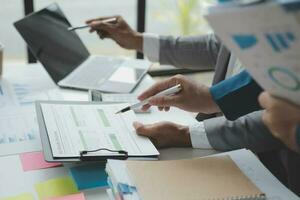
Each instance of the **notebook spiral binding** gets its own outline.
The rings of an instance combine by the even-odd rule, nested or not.
[[[266,200],[266,195],[264,194],[256,194],[258,195],[242,196],[229,197],[221,198],[210,198],[206,200]]]

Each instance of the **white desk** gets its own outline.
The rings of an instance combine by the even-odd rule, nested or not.
[[[34,184],[53,178],[68,175],[68,165],[64,167],[46,169],[35,171],[23,172],[23,171],[18,154],[12,156],[0,157],[0,197],[11,196],[27,192],[34,194],[37,200],[34,188]],[[195,121],[187,113],[178,109],[174,109],[169,112],[160,112],[153,110],[151,114],[138,114],[137,116],[140,121],[146,123],[152,123],[156,121],[160,121],[167,120],[183,124],[188,124]],[[4,76],[8,78],[10,77],[25,76],[41,76],[46,78],[50,78],[43,68],[38,64],[33,65],[7,64],[4,69]],[[160,159],[179,159],[204,156],[216,153],[216,151],[210,150],[203,150],[188,148],[172,148],[168,149],[160,150]],[[87,92],[65,89],[61,89],[64,100],[74,100],[87,101],[88,97]],[[96,189],[92,190],[84,191],[85,195],[88,200],[94,200],[108,199],[105,190],[101,189]],[[153,80],[150,76],[146,76],[135,90],[134,93],[139,93],[146,88],[153,84]]]

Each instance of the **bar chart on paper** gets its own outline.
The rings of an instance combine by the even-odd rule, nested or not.
[[[60,99],[59,94],[56,89],[44,91],[41,87],[44,84],[25,83],[20,80],[8,80],[5,78],[1,78],[0,81],[0,155],[8,155],[41,150],[41,146],[39,136],[38,127],[34,105],[36,100],[45,100],[52,99],[53,96],[56,99]]]
[[[0,155],[7,155],[20,153],[25,152],[33,151],[37,151],[41,149],[41,146],[39,138],[38,128],[36,120],[35,115],[31,113],[28,109],[21,108],[17,109],[12,107],[7,113],[5,117],[0,115]]]
[[[14,83],[13,85],[13,89],[15,93],[19,103],[22,105],[25,105],[34,103],[34,101],[31,97],[30,99],[30,94],[32,94],[31,90],[30,92],[30,87],[28,85],[24,84],[20,84]]]
[[[40,87],[39,89],[39,86],[35,86],[27,84],[17,83],[12,83],[12,88],[18,103],[22,106],[31,105],[37,100],[44,100],[53,99],[53,96],[55,96],[54,100],[55,99],[60,99],[59,94],[58,94],[57,90],[42,91]],[[55,95],[55,91],[57,92],[56,94]]]
[[[136,118],[133,111],[121,114],[114,114],[120,109],[129,105],[125,103],[111,104],[101,104],[97,105],[89,104],[64,104],[47,102],[41,104],[44,120],[54,157],[75,157],[79,156],[79,152],[83,150],[90,150],[102,148],[106,148],[116,150],[126,150],[131,155],[139,155],[143,154],[148,155],[158,155],[157,151],[149,139],[139,136],[136,134],[132,125]],[[103,153],[107,154],[109,152],[96,152],[96,154]]]
[[[13,116],[2,119],[0,119],[0,128],[1,126],[0,135],[0,144],[3,144],[21,142],[28,141],[37,139],[37,130],[34,130],[31,126],[30,122],[24,117],[26,116]],[[18,124],[19,126],[18,128],[14,128],[15,124]]]
[[[272,32],[274,33],[265,33],[265,37],[268,43],[274,52],[282,52],[282,51],[290,49],[291,45],[295,42],[296,38],[294,34],[291,32],[282,33],[276,32]]]

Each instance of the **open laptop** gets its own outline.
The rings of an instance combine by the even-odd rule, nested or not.
[[[96,89],[105,92],[128,93],[132,91],[146,73],[151,65],[149,61],[143,60],[119,58],[103,56],[95,56],[91,55],[75,31],[67,31],[71,25],[58,5],[55,3],[41,10],[31,14],[20,20],[14,23],[14,25],[26,42],[34,55],[43,65],[51,77],[59,86],[86,90],[89,89]]]

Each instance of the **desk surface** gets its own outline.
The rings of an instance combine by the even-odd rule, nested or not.
[[[0,198],[6,196],[11,196],[27,192],[35,194],[34,185],[36,183],[64,175],[68,175],[68,166],[56,168],[46,169],[35,171],[23,172],[19,157],[18,155],[8,156],[0,157]],[[183,124],[188,124],[196,121],[191,117],[189,113],[177,109],[173,109],[169,112],[160,112],[154,109],[150,114],[137,114],[138,119],[142,122],[147,123],[152,123],[158,121],[167,120]],[[174,159],[180,159],[204,156],[216,153],[214,150],[204,150],[188,148],[170,148],[161,150],[159,159],[163,160]],[[10,64],[4,65],[4,77],[23,76],[27,76],[31,73],[34,76],[44,76],[49,78],[48,74],[45,71],[39,64],[30,65]],[[64,100],[78,100],[87,101],[88,97],[87,92],[65,89],[59,89],[62,93]],[[102,199],[108,199],[105,190],[101,189],[96,189],[92,190],[84,191],[86,198],[91,200],[95,199],[99,200]],[[154,83],[153,79],[147,75],[133,92],[139,94],[140,92]]]

